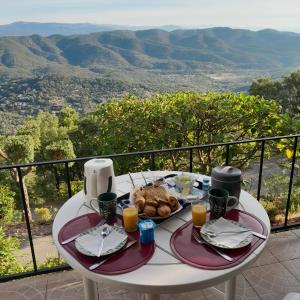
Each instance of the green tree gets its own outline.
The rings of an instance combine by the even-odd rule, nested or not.
[[[32,137],[28,135],[14,135],[16,136],[11,136],[7,138],[4,144],[3,149],[0,153],[5,160],[9,163],[23,163],[32,162],[34,158],[34,142]],[[26,184],[26,176],[32,171],[32,167],[21,168],[22,182],[24,192],[24,196],[26,204],[28,208],[28,212],[29,220],[32,221],[32,216],[30,208],[30,204],[28,192]],[[11,171],[11,175],[14,181],[19,185],[21,184],[20,178],[16,168],[12,168]]]
[[[32,162],[36,160],[55,160],[66,159],[75,157],[73,145],[68,135],[69,128],[65,126],[60,126],[58,118],[50,113],[40,113],[35,119],[29,118],[21,125],[17,128],[17,132],[16,134],[5,139],[1,139],[0,154],[2,158],[8,163],[25,163]],[[21,170],[25,201],[28,208],[29,218],[32,222],[32,216],[30,207],[29,194],[26,182],[26,177],[33,171],[33,167],[26,167]],[[11,175],[14,181],[18,184],[20,184],[20,180],[16,169],[12,169]],[[56,178],[59,185],[59,181],[56,168],[55,170]]]
[[[258,95],[263,97],[267,99],[272,99],[278,101],[283,107],[286,112],[293,114],[298,113],[298,108],[300,105],[300,69],[285,76],[278,80],[272,80],[269,78],[264,77],[254,81],[251,85],[249,89],[249,94],[254,95]]]
[[[98,155],[127,152],[206,144],[266,136],[276,133],[282,124],[280,117],[280,106],[273,101],[268,101],[256,96],[246,96],[242,94],[206,92],[208,93],[179,92],[168,94],[160,94],[150,99],[140,99],[130,96],[120,101],[110,101],[98,106],[94,112],[84,118],[84,122],[82,121],[76,134],[75,149],[80,149],[86,155],[98,154]],[[201,165],[206,165],[210,168],[215,164],[224,162],[224,149],[214,148],[207,148],[196,151],[197,163]],[[256,153],[258,145],[246,144],[231,147],[231,159],[241,166],[245,165]],[[157,158],[160,167],[169,167],[176,169],[186,166],[186,159],[182,159],[182,153],[170,153],[167,157]],[[133,166],[133,160],[127,159],[120,162],[122,172]],[[143,164],[145,159],[138,160]]]
[[[67,128],[68,132],[72,132],[73,130],[77,129],[77,124],[79,119],[79,115],[73,108],[69,107],[65,107],[59,111],[59,125],[63,127]]]
[[[15,210],[14,196],[15,196],[13,192],[9,190],[9,188],[5,186],[1,185],[0,186],[0,224],[6,224],[11,222],[13,218],[14,208]]]

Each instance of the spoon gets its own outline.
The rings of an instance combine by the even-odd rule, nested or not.
[[[103,247],[104,243],[104,239],[110,234],[110,228],[108,226],[104,226],[102,229],[100,235],[101,233],[102,238],[100,246],[98,250],[98,252],[97,256],[100,257],[101,255],[101,254]]]

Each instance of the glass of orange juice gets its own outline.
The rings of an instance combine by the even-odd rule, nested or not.
[[[200,227],[205,224],[206,220],[206,216],[207,206],[206,202],[202,201],[197,199],[198,200],[194,200],[191,204],[192,210],[192,217],[193,225],[196,227]]]
[[[134,206],[129,206],[131,207],[124,208],[123,211],[123,218],[125,231],[129,232],[133,232],[137,230],[138,215],[138,211],[136,207]]]

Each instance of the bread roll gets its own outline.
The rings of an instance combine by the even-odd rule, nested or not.
[[[159,204],[156,200],[152,199],[146,199],[145,202],[146,205],[152,206],[157,208],[159,205]]]
[[[172,212],[177,210],[179,207],[179,203],[176,197],[172,195],[168,195],[168,201],[171,208]]]
[[[145,198],[140,196],[140,197],[135,199],[134,203],[137,208],[139,213],[143,212],[145,205]]]
[[[167,205],[161,205],[157,210],[158,214],[162,217],[166,217],[170,216],[171,212],[171,208]]]
[[[144,212],[147,216],[152,217],[156,216],[157,212],[157,211],[156,207],[148,205],[145,205],[144,210]]]

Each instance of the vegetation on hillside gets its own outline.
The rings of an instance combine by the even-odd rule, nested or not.
[[[172,92],[180,90],[205,91],[211,89],[218,91],[247,91],[253,79],[268,73],[275,77],[300,65],[299,49],[300,43],[300,35],[269,30],[254,31],[225,28],[212,28],[197,30],[177,30],[170,32],[156,29],[137,31],[120,30],[72,36],[53,35],[48,38],[36,35],[15,37],[0,37],[0,112],[24,115],[35,115],[41,111],[51,111],[57,113],[62,107],[70,105],[80,112],[86,113],[92,110],[94,105],[111,98],[123,98],[127,92],[139,97],[149,97],[157,92]],[[11,130],[0,125],[0,131]]]
[[[256,95],[264,97],[266,99],[270,99],[275,100],[282,105],[285,111],[289,112],[293,115],[299,112],[300,102],[300,69],[299,69],[285,76],[278,80],[272,80],[267,77],[263,77],[256,80],[252,83],[249,89],[249,93],[252,95]]]

